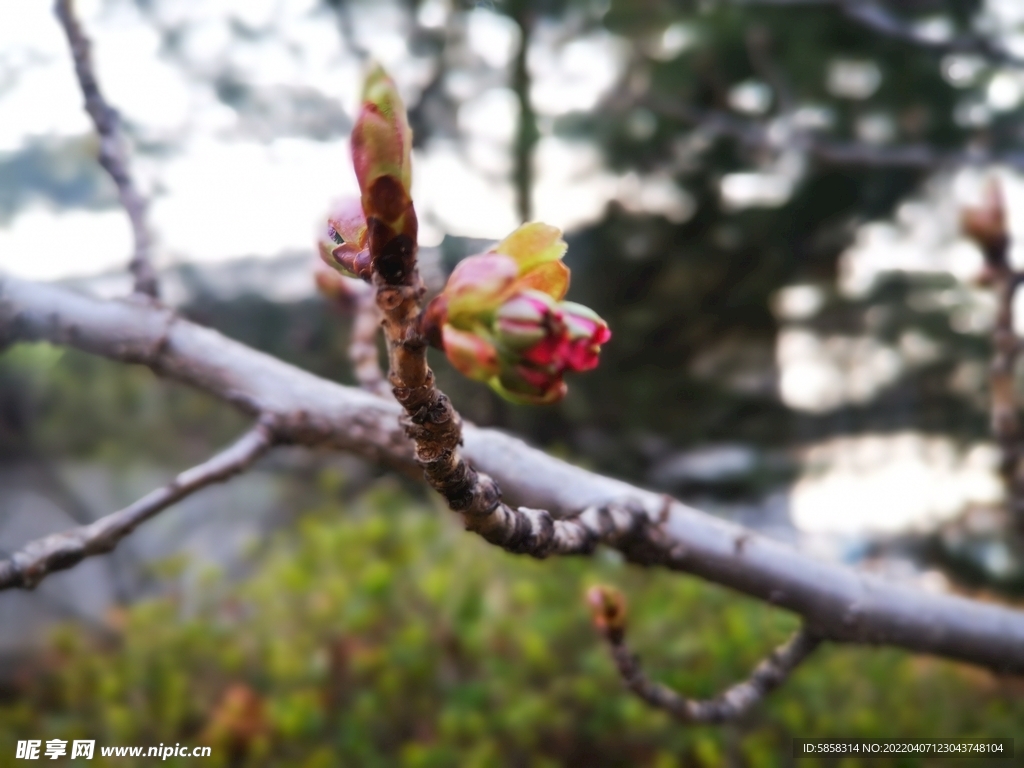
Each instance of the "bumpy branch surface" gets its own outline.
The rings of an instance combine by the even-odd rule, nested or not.
[[[578,521],[616,514],[628,535],[605,538],[633,563],[688,572],[801,615],[814,635],[830,641],[886,645],[967,661],[999,671],[1024,673],[1024,614],[1011,607],[926,592],[808,556],[743,527],[705,514],[669,498],[562,462],[500,432],[464,426],[464,452],[477,468],[497,480],[514,503],[551,510],[556,518],[593,508]],[[119,361],[146,365],[159,375],[190,384],[251,414],[272,417],[275,437],[280,441],[341,449],[405,470],[415,469],[411,447],[397,424],[398,405],[360,390],[329,382],[163,310],[135,302],[95,300],[58,287],[0,275],[0,341],[43,341],[70,346]]]
[[[272,446],[273,436],[268,424],[260,423],[229,447],[202,464],[182,472],[171,483],[150,493],[126,508],[105,516],[92,523],[50,535],[29,543],[9,559],[0,562],[0,589],[15,588],[33,588],[50,573],[72,567],[84,558],[109,552],[140,524],[180,500],[211,484],[224,481],[246,469]]]
[[[594,587],[588,594],[596,626],[608,644],[612,658],[627,687],[652,706],[666,711],[682,722],[708,724],[728,722],[743,717],[766,696],[780,686],[800,663],[819,645],[820,640],[804,628],[800,629],[785,643],[774,650],[769,656],[759,663],[748,678],[733,685],[712,699],[698,700],[685,697],[668,687],[649,679],[643,670],[639,658],[630,649],[625,640],[627,625],[624,598],[617,592],[604,587]]]
[[[67,37],[74,61],[76,75],[85,100],[85,108],[95,126],[99,139],[99,162],[113,180],[117,188],[120,201],[128,216],[133,231],[134,251],[129,267],[134,279],[134,289],[136,293],[153,297],[158,296],[158,279],[152,263],[152,237],[146,221],[147,203],[135,185],[129,169],[128,151],[118,112],[105,100],[100,90],[93,66],[90,42],[74,12],[73,0],[56,0],[55,11]]]

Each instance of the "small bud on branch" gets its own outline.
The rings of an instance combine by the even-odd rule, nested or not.
[[[1008,268],[1007,259],[1009,236],[1002,190],[998,180],[992,177],[986,184],[982,206],[964,208],[961,213],[961,226],[964,234],[981,248],[986,264],[986,272]],[[990,279],[985,275],[984,280]]]
[[[589,589],[586,594],[586,600],[591,610],[593,623],[600,633],[613,642],[621,640],[625,633],[627,611],[625,598],[621,592],[610,587],[599,585]]]
[[[600,347],[612,336],[605,322],[595,313],[582,305],[561,301],[569,286],[570,272],[561,260],[567,248],[558,229],[538,222],[522,226],[487,253],[469,257],[458,264],[442,293],[432,301],[424,314],[423,331],[430,342],[444,349],[454,367],[468,377],[488,383],[495,391],[513,402],[540,404],[554,402],[565,395],[564,373],[589,370],[597,366]]]
[[[411,156],[412,134],[404,106],[394,83],[378,64],[370,70],[365,82],[362,103],[351,137],[352,159],[361,194],[361,205],[367,226],[368,246],[373,266],[388,283],[397,284],[408,278],[414,267],[417,232],[417,221],[411,198]]]

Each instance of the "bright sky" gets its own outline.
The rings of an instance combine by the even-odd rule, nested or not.
[[[318,222],[332,199],[356,193],[345,137],[324,141],[301,137],[255,137],[244,130],[239,114],[216,97],[210,75],[228,70],[254,88],[303,88],[339,105],[351,116],[358,97],[360,62],[343,51],[335,19],[312,0],[220,0],[213,2],[160,0],[153,5],[157,24],[183,28],[182,62],[161,54],[159,33],[131,2],[79,1],[79,13],[95,44],[97,74],[108,99],[133,123],[143,140],[169,146],[169,152],[136,155],[133,170],[152,200],[151,214],[159,262],[224,260],[241,256],[274,256],[289,250],[311,249]],[[478,95],[468,99],[456,117],[467,138],[459,147],[439,142],[414,157],[414,191],[425,245],[438,244],[445,233],[499,239],[516,226],[513,190],[508,180],[510,143],[518,109],[512,92],[500,87],[481,88],[470,75],[461,86]],[[13,153],[40,139],[68,139],[91,134],[64,39],[48,3],[0,2],[0,155]],[[128,225],[119,211],[57,210],[41,200],[23,207],[0,232],[0,268],[31,278],[47,279],[96,273],[123,265],[130,251]],[[540,143],[535,215],[567,230],[597,218],[609,200],[620,197],[632,208],[686,218],[691,204],[683,192],[659,178],[618,177],[605,170],[593,149],[548,136]],[[623,60],[623,44],[605,32],[581,38],[560,49],[537,47],[536,65],[544,74],[534,90],[539,113],[549,115],[592,106],[615,81]],[[429,64],[409,55],[400,15],[389,3],[359,4],[355,24],[361,43],[390,69],[405,94],[414,96],[430,76]],[[503,66],[515,52],[517,30],[506,18],[482,8],[469,14],[470,44],[484,65]],[[236,22],[262,33],[242,42],[229,31]],[[425,6],[425,23],[445,18],[443,2]],[[52,233],[75,233],[73,248]]]

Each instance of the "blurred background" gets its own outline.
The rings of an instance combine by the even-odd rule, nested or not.
[[[470,421],[511,431],[570,461],[659,490],[807,551],[923,587],[1015,602],[1024,588],[1024,542],[1009,518],[989,416],[988,374],[996,298],[978,279],[982,254],[959,233],[959,212],[995,177],[1005,191],[1012,233],[1024,227],[1024,5],[1016,0],[910,0],[880,4],[816,0],[216,0],[79,0],[104,94],[121,112],[134,147],[133,169],[149,198],[165,298],[187,316],[320,375],[351,384],[347,349],[352,312],[314,294],[314,233],[332,199],[356,192],[347,146],[365,60],[379,59],[399,83],[415,132],[414,179],[425,279],[437,290],[454,265],[531,218],[565,229],[573,278],[569,298],[597,309],[614,331],[597,370],[572,380],[566,401],[543,409],[511,406],[435,359],[440,384]],[[630,569],[606,552],[591,562],[533,562],[503,554],[467,535],[424,488],[349,457],[280,449],[230,484],[205,490],[143,526],[114,552],[47,579],[35,592],[0,594],[0,753],[12,755],[17,738],[96,738],[99,744],[215,743],[213,765],[789,766],[791,736],[1011,736],[1024,715],[1020,681],[890,650],[826,648],[745,722],[722,728],[681,728],[625,693],[587,617],[581,593],[596,580],[623,587],[633,605],[633,638],[651,675],[693,695],[710,695],[743,674],[796,624],[791,617],[691,578]],[[119,509],[228,442],[246,421],[217,401],[139,370],[45,345],[15,345],[0,356],[0,551],[10,554],[29,540]],[[47,3],[0,2],[0,270],[107,297],[127,294],[131,231],[96,152],[64,37]]]

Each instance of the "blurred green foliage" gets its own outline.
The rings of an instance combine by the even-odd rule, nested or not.
[[[790,766],[792,736],[1012,736],[1024,715],[1018,684],[963,667],[889,650],[825,647],[743,724],[721,728],[680,726],[625,692],[589,619],[581,595],[594,582],[615,583],[629,595],[633,644],[653,676],[694,696],[709,696],[741,677],[796,625],[793,617],[684,576],[630,568],[606,553],[592,560],[556,559],[543,563],[504,554],[460,530],[447,512],[415,502],[385,481],[352,505],[328,502],[304,515],[295,530],[278,534],[242,583],[230,583],[214,572],[188,591],[170,588],[164,596],[111,612],[106,633],[96,637],[75,626],[59,631],[43,657],[19,676],[24,688],[0,702],[0,754],[13,755],[17,738],[97,739],[97,765],[150,765],[153,759],[100,758],[98,746],[176,744],[213,745],[212,765],[367,766]],[[327,498],[340,479],[325,472],[318,481]],[[927,766],[928,761],[909,758],[869,765]],[[165,765],[185,765],[189,758],[169,758]],[[809,760],[801,765],[840,765]]]

